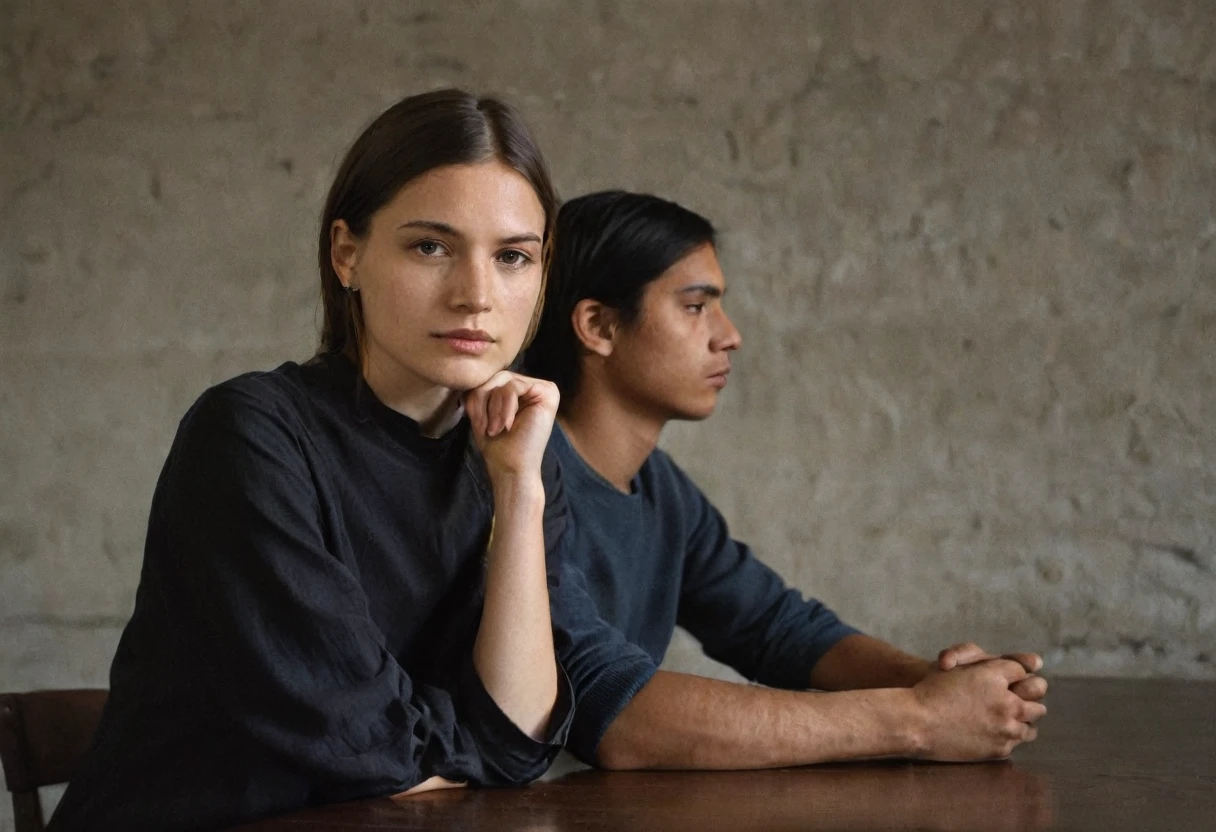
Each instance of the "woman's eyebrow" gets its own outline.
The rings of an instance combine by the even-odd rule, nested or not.
[[[458,237],[464,236],[456,228],[444,222],[431,220],[417,219],[405,222],[398,226],[398,230],[405,228],[420,228],[434,231]]]
[[[712,284],[694,284],[677,290],[677,294],[687,294],[700,293],[712,298],[719,298],[724,296],[726,291],[725,289]]]
[[[524,233],[503,238],[499,242],[503,245],[507,245],[518,244],[528,242],[533,242],[538,244],[542,243],[541,237],[534,233]]]
[[[464,234],[450,224],[441,221],[417,219],[405,222],[398,226],[398,230],[406,228],[419,228],[429,230],[459,238],[464,238]],[[497,242],[501,245],[509,245],[525,243],[542,243],[542,239],[539,235],[529,232],[504,237]]]

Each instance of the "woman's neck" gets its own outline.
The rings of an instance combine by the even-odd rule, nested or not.
[[[370,352],[363,357],[362,374],[366,383],[381,403],[417,422],[423,435],[433,437],[441,436],[453,428],[463,415],[462,392],[426,381],[387,356]]]
[[[585,385],[583,389],[561,408],[558,419],[575,450],[592,469],[622,492],[629,493],[631,482],[656,446],[665,420],[650,417],[627,405],[594,385]]]

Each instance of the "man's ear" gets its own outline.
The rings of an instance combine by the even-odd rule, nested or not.
[[[359,240],[350,229],[345,220],[339,219],[332,224],[330,231],[331,255],[331,263],[344,287],[358,289],[358,285],[354,282],[357,263],[360,249]]]
[[[571,314],[571,320],[575,335],[584,348],[602,357],[607,357],[612,353],[614,339],[619,326],[619,315],[616,309],[594,299],[583,299],[577,303]]]

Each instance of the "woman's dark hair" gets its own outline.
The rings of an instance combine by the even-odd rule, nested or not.
[[[497,160],[514,169],[532,185],[545,213],[541,296],[528,331],[527,344],[540,321],[559,201],[542,154],[518,112],[498,99],[475,96],[462,90],[445,89],[405,98],[388,109],[367,127],[349,149],[330,188],[321,219],[318,256],[324,317],[319,354],[345,354],[358,364],[361,358],[363,319],[360,294],[347,292],[333,267],[331,255],[331,230],[336,220],[343,219],[356,237],[367,234],[372,216],[413,179],[437,167]]]
[[[571,321],[575,306],[583,299],[593,299],[616,309],[623,324],[632,324],[639,315],[642,296],[647,285],[694,249],[715,242],[715,229],[707,219],[673,202],[651,195],[607,190],[583,196],[565,203],[559,212],[543,314],[524,362],[526,373],[555,382],[564,398],[574,395],[581,376],[581,349]]]

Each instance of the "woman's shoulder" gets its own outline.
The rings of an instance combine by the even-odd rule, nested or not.
[[[288,361],[274,370],[248,372],[211,386],[202,393],[184,416],[179,430],[193,432],[258,433],[268,430],[294,432],[301,427],[301,415],[315,395],[307,381],[305,367]]]

